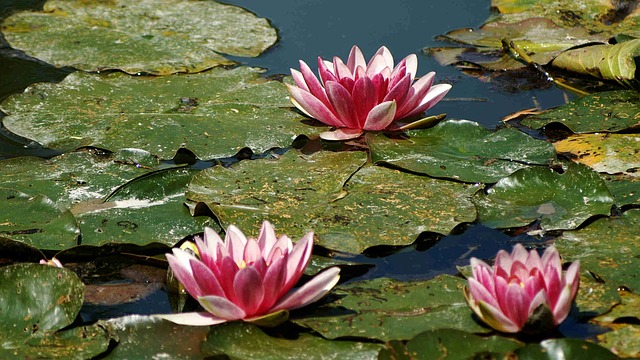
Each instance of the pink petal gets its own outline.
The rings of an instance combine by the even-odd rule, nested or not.
[[[340,80],[336,76],[333,67],[333,63],[325,61],[318,57],[318,71],[323,85],[326,85],[326,81],[334,81],[338,82]]]
[[[349,78],[353,78],[353,75],[350,69],[344,63],[339,57],[334,57],[333,60],[334,72],[338,79]]]
[[[505,296],[505,303],[501,308],[505,313],[505,315],[515,323],[521,330],[529,316],[528,310],[532,299],[527,296],[523,288],[518,284],[510,284],[507,288]]]
[[[290,310],[300,308],[318,300],[328,293],[338,282],[340,269],[336,267],[332,267],[318,274],[301,287],[290,293],[277,303],[271,311],[276,311],[285,309]]]
[[[289,255],[289,259],[286,264],[287,268],[286,275],[287,276],[284,287],[288,289],[292,288],[300,279],[310,259],[313,246],[313,232],[309,232],[300,239],[294,246]]]
[[[225,239],[225,244],[229,254],[238,265],[242,263],[243,260],[244,250],[247,240],[244,234],[234,225],[230,225],[227,229]]]
[[[360,137],[363,133],[363,131],[359,129],[340,128],[333,131],[324,132],[319,135],[321,139],[325,140],[334,141],[340,141],[354,139]]]
[[[364,124],[363,129],[375,131],[382,130],[388,127],[393,121],[395,116],[396,108],[396,101],[386,101],[377,105],[370,111]]]
[[[519,243],[514,246],[514,247],[511,254],[511,258],[513,262],[519,261],[523,264],[524,264],[529,256],[529,251],[527,251],[525,247],[521,244]]]
[[[521,285],[522,285],[528,280],[529,276],[529,271],[522,261],[516,260],[513,264],[511,268],[510,281],[514,281]]]
[[[257,313],[262,313],[266,312],[273,307],[273,305],[290,289],[285,289],[284,287],[286,279],[286,272],[287,268],[286,265],[288,261],[288,254],[284,254],[283,256],[276,259],[268,268],[264,276],[263,284],[264,286],[264,298]]]
[[[246,316],[254,316],[264,298],[265,291],[262,278],[257,270],[251,267],[246,267],[239,270],[235,277],[233,288],[236,296],[235,304],[245,311]]]
[[[353,89],[352,96],[355,103],[358,122],[364,124],[367,117],[372,108],[377,105],[377,94],[375,86],[372,80],[367,77],[362,77],[356,81]]]
[[[390,83],[389,86],[393,86],[391,88],[383,100],[384,101],[390,101],[395,100],[398,105],[396,106],[401,106],[404,102],[406,98],[409,89],[411,85],[411,77],[407,74],[395,85]],[[394,114],[395,117],[395,111]]]
[[[274,227],[269,221],[263,221],[262,225],[257,239],[263,258],[267,259],[273,248],[277,240]]]
[[[499,304],[498,304],[497,300],[489,289],[483,284],[479,282],[473,278],[468,278],[469,285],[469,289],[473,298],[476,302],[483,301],[487,303],[496,308],[500,308]]]
[[[199,261],[195,257],[178,248],[172,248],[173,254],[166,254],[166,257],[171,268],[178,281],[182,284],[186,291],[194,298],[202,294],[202,292],[197,282],[194,278],[190,263],[191,260]]]
[[[441,100],[449,91],[451,89],[451,85],[447,84],[439,84],[432,86],[427,94],[416,108],[408,113],[405,117],[410,117],[421,113],[428,110]]]
[[[252,264],[256,262],[260,259],[262,259],[262,253],[260,247],[255,239],[249,238],[244,248],[243,257],[245,264],[248,265]]]
[[[558,252],[554,245],[549,246],[544,252],[541,260],[544,268],[550,266],[556,269],[560,272],[562,267],[562,263]]]
[[[554,324],[557,325],[564,321],[568,315],[570,311],[573,300],[571,296],[571,285],[565,285],[560,291],[559,295],[556,300],[554,305],[550,304],[549,305],[554,317]]]
[[[197,326],[207,326],[214,325],[226,322],[228,320],[218,318],[211,314],[206,312],[190,312],[188,313],[162,314],[152,315],[155,317],[170,321],[176,324],[182,325]]]
[[[541,272],[543,268],[544,270],[541,259],[537,251],[533,250],[534,251],[530,251],[527,259],[525,263],[525,265],[530,271],[534,269],[539,269]]]
[[[330,104],[326,94],[325,90],[320,82],[306,63],[300,60],[300,64],[301,74],[305,82],[307,88],[299,87],[308,91],[315,97],[319,100],[328,108],[330,108]]]
[[[386,68],[389,70],[389,75],[391,74],[390,72],[393,67],[393,58],[391,52],[387,48],[383,46],[376,52],[367,65],[366,74],[370,77],[382,71]]]
[[[580,279],[579,274],[580,266],[580,262],[576,259],[569,267],[566,272],[564,276],[564,282],[571,285],[571,296],[572,300],[575,299],[579,286]]]
[[[225,293],[226,298],[230,300],[231,302],[235,302],[236,300],[235,292],[233,286],[234,279],[236,275],[239,270],[238,266],[234,259],[230,257],[223,257],[219,262],[219,266],[212,269],[221,286]]]
[[[401,61],[405,63],[406,69],[406,73],[411,74],[411,76],[412,82],[417,73],[418,61],[417,56],[414,54],[410,54]]]
[[[404,102],[402,106],[397,113],[396,119],[401,119],[407,117],[406,115],[416,108],[427,95],[433,83],[435,76],[435,72],[431,72],[423,76],[411,86],[407,93],[407,97]]]
[[[510,254],[504,250],[500,250],[496,256],[494,263],[494,271],[498,276],[507,278],[510,276],[513,260]]]
[[[371,78],[377,91],[377,95],[376,102],[382,102],[387,93],[389,81],[388,76],[390,70],[386,69],[381,73],[379,73],[369,78]]]
[[[354,45],[351,50],[348,59],[347,66],[352,73],[356,75],[356,71],[357,67],[361,67],[364,68],[366,67],[366,63],[363,55],[361,51],[358,47]]]
[[[224,290],[222,288],[220,284],[212,271],[200,261],[195,259],[190,262],[193,273],[193,277],[195,281],[198,285],[200,289],[200,293],[194,295],[194,299],[195,297],[208,295],[225,296]]]
[[[509,333],[514,333],[518,332],[522,329],[522,325],[518,325],[504,314],[503,315],[502,311],[488,304],[483,302],[479,302],[477,306],[478,310],[476,313],[485,323],[494,329],[502,332]]]
[[[324,123],[331,126],[344,127],[345,125],[343,121],[339,119],[333,114],[333,110],[329,108],[318,99],[310,93],[299,88],[287,84],[286,85],[292,97],[292,103],[300,110],[307,115]]]
[[[227,299],[223,297],[213,296],[203,296],[197,298],[198,301],[203,308],[207,311],[215,316],[215,317],[227,320],[237,320],[246,318],[246,313],[239,307]]]
[[[344,127],[361,129],[363,127],[358,122],[354,101],[348,90],[338,82],[328,81],[325,84],[327,95],[331,104],[335,110],[337,117],[344,123]]]
[[[301,72],[295,69],[291,68],[290,67],[290,72],[294,81],[296,84],[296,86],[303,90],[310,92],[310,90]],[[300,63],[301,67],[304,62],[300,59]]]

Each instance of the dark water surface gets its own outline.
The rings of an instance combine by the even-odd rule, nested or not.
[[[261,56],[255,59],[233,58],[241,64],[266,68],[266,75],[288,74],[291,67],[298,68],[298,60],[302,59],[315,69],[318,55],[328,60],[337,55],[346,60],[351,47],[358,44],[367,59],[382,45],[389,47],[397,62],[410,53],[418,53],[419,61],[418,76],[436,70],[436,82],[447,82],[454,85],[448,96],[431,110],[430,114],[447,113],[449,118],[474,120],[490,128],[498,126],[502,117],[517,111],[538,105],[545,109],[565,102],[563,92],[552,86],[542,90],[515,91],[509,87],[501,86],[466,75],[452,67],[442,67],[421,51],[423,47],[447,45],[434,40],[435,36],[459,28],[480,26],[490,15],[490,0],[455,0],[441,1],[407,0],[392,1],[384,0],[355,1],[335,0],[236,0],[224,2],[244,7],[261,17],[268,18],[278,30],[280,41]],[[533,247],[538,246],[537,241],[527,236],[515,238],[495,230],[476,225],[462,227],[448,237],[428,236],[411,247],[388,252],[385,256],[360,255],[351,259],[374,265],[362,278],[388,276],[404,279],[426,279],[442,273],[456,273],[456,265],[467,265],[470,257],[491,258],[500,248],[509,249],[515,241],[527,242]],[[26,56],[21,52],[9,48],[4,39],[0,37],[0,99],[21,91],[31,83],[42,81],[59,81],[73,70],[56,68]],[[84,307],[82,316],[85,321],[131,313],[145,314],[170,311],[167,299],[162,291],[137,302],[116,308]],[[29,155],[49,157],[57,154],[0,129],[0,158]],[[4,18],[15,8],[38,8],[45,1],[25,0],[0,0],[0,16]],[[569,322],[560,329],[565,334],[580,337],[588,336],[590,331],[586,326]]]

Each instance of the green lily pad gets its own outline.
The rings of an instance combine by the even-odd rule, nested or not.
[[[272,337],[266,334],[256,326],[240,322],[233,322],[212,327],[203,346],[203,352],[212,355],[225,355],[232,359],[270,359],[279,360],[304,358],[309,359],[375,359],[383,345],[379,344],[350,341],[330,341],[318,336],[302,333],[294,340]]]
[[[152,316],[130,315],[124,317],[98,321],[99,325],[104,327],[118,339],[117,345],[109,355],[114,359],[171,359],[182,360],[207,358],[201,348],[209,331],[209,327],[193,326],[181,326]]]
[[[13,189],[0,188],[0,208],[2,208],[2,215],[0,215],[0,236],[21,241],[38,248],[51,250],[62,249],[77,245],[80,230],[73,214],[68,210],[60,210],[52,200],[42,194],[26,194]]]
[[[626,211],[619,217],[603,218],[595,221],[585,228],[574,231],[567,231],[555,241],[556,247],[560,253],[571,258],[580,260],[582,269],[586,269],[596,274],[602,282],[612,289],[624,286],[635,292],[640,291],[640,279],[637,275],[640,271],[640,235],[637,230],[640,225],[640,209],[631,209]]]
[[[389,354],[381,353],[380,359],[390,359],[399,360],[395,355],[399,352],[412,355],[406,357],[406,359],[425,359],[446,358],[469,359],[485,358],[489,354],[498,354],[505,355],[523,346],[519,341],[498,336],[484,337],[458,330],[452,329],[438,329],[424,332],[417,335],[400,348],[401,350],[396,349],[394,356],[384,356]]]
[[[110,342],[114,340],[108,332],[103,328],[97,325],[89,325],[52,333],[47,333],[29,337],[26,341],[13,348],[3,347],[0,348],[0,357],[5,360],[14,359],[18,360],[34,358],[39,359],[91,359],[107,352]]]
[[[188,208],[183,204],[186,200],[184,193],[187,184],[198,171],[185,168],[176,168],[154,172],[123,185],[115,195],[111,196],[107,202],[103,202],[99,199],[77,204],[73,209],[82,230],[82,245],[101,246],[112,243],[125,244],[131,244],[143,246],[153,243],[160,243],[170,247],[186,236],[195,233],[201,232],[204,226],[208,225],[211,219],[204,217],[192,217]]]
[[[277,35],[266,19],[259,18],[244,9],[211,1],[143,0],[132,2],[121,0],[90,2],[79,0],[50,0],[45,4],[42,12],[19,12],[4,20],[1,28],[5,37],[12,47],[25,51],[29,55],[59,67],[68,66],[87,71],[118,69],[131,74],[146,73],[161,75],[182,72],[199,72],[215,66],[234,62],[218,54],[219,52],[237,56],[257,56],[277,41]]]
[[[515,353],[518,359],[535,360],[550,360],[573,359],[613,360],[619,358],[614,354],[601,346],[596,344],[578,339],[563,338],[561,339],[551,339],[545,340],[538,344],[534,343],[516,350]]]
[[[488,183],[495,182],[530,164],[547,164],[555,159],[555,151],[548,142],[534,139],[519,131],[509,128],[491,131],[474,122],[463,120],[449,120],[441,123],[427,130],[407,132],[408,139],[389,139],[380,133],[367,138],[371,151],[371,157],[374,162],[383,162],[401,168],[435,177],[445,177],[467,182],[481,182]]]
[[[56,331],[72,323],[82,306],[84,289],[84,285],[76,275],[69,270],[52,266],[29,263],[21,263],[0,268],[0,319],[0,333],[3,339],[2,349],[10,349],[27,338],[39,334]]]
[[[23,93],[7,98],[0,106],[7,115],[2,121],[9,131],[61,151],[67,151],[89,145],[113,151],[126,148],[139,148],[165,159],[171,158],[180,147],[187,147],[203,159],[232,156],[246,146],[259,153],[274,147],[288,147],[298,134],[314,135],[323,131],[327,127],[312,127],[302,123],[303,117],[283,107],[289,107],[288,92],[282,83],[261,78],[259,69],[242,67],[231,70],[216,68],[201,74],[139,78],[120,73],[101,75],[76,72],[69,75],[60,84],[42,83],[34,84]]]
[[[598,174],[585,165],[570,163],[562,175],[548,168],[528,168],[520,170],[508,177],[502,179],[485,192],[478,192],[474,198],[478,211],[478,216],[481,223],[489,227],[504,228],[524,226],[536,220],[540,220],[540,226],[543,230],[568,229],[576,228],[589,218],[596,215],[609,215],[613,204],[613,198],[605,184]]]
[[[621,303],[617,305],[609,312],[594,318],[592,321],[594,321],[603,325],[610,325],[617,320],[626,319],[627,322],[632,321],[634,317],[636,321],[640,320],[640,295],[627,291],[620,291]]]
[[[640,325],[634,324],[613,324],[609,326],[613,328],[613,330],[597,336],[600,345],[610,350],[621,358],[634,358],[636,359],[640,357]]]
[[[636,69],[636,65],[634,59],[640,55],[640,39],[634,39],[613,45],[605,44],[595,45],[583,47],[566,51],[560,54],[552,61],[551,65],[561,69],[592,76],[596,78],[605,80],[616,81],[622,85],[633,88],[634,84]]]
[[[554,143],[557,152],[569,157],[576,162],[584,164],[599,172],[603,172],[613,174],[619,173],[633,177],[635,176],[640,177],[640,136],[636,136],[632,134],[584,134],[572,135],[567,138]]]
[[[580,98],[554,109],[545,112],[539,115],[532,115],[527,117],[522,121],[523,125],[537,129],[552,123],[560,123],[569,128],[572,132],[577,133],[614,132],[630,129],[637,127],[640,119],[640,93],[630,90],[620,90],[597,93]]]
[[[13,158],[0,161],[0,186],[13,188],[23,192],[38,192],[52,199],[59,209],[68,209],[80,202],[90,200],[100,199],[106,196],[121,184],[150,171],[150,168],[158,166],[160,162],[155,158],[149,160],[147,152],[134,149],[128,149],[110,155],[84,151],[71,152],[49,159],[30,157]]]
[[[620,175],[609,175],[604,177],[607,182],[607,186],[615,198],[615,202],[618,207],[626,205],[640,205],[640,177],[632,177]]]
[[[376,245],[407,245],[413,242],[421,232],[430,231],[448,234],[458,223],[475,221],[475,210],[469,198],[476,191],[474,186],[417,176],[376,166],[371,166],[358,170],[366,160],[366,154],[357,152],[343,152],[339,153],[321,152],[306,157],[290,150],[277,161],[265,159],[238,163],[230,169],[219,167],[207,169],[196,175],[188,188],[187,198],[193,201],[206,203],[223,225],[234,224],[250,234],[257,234],[263,220],[268,219],[280,233],[285,233],[294,238],[313,230],[317,236],[317,244],[336,250],[358,253],[368,247]]]
[[[477,333],[491,331],[474,321],[472,314],[462,294],[462,288],[467,282],[457,277],[443,275],[428,281],[401,282],[385,278],[356,282],[338,286],[331,292],[337,298],[328,304],[320,306],[298,318],[290,319],[295,323],[310,328],[331,339],[347,336],[364,337],[386,341],[391,340],[408,340],[425,331],[445,328],[462,330]]]

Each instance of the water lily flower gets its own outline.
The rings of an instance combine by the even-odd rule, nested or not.
[[[300,60],[300,71],[291,68],[291,73],[297,86],[287,85],[293,104],[305,114],[337,129],[320,134],[321,138],[329,140],[345,140],[359,137],[365,130],[376,131],[388,129],[392,130],[394,121],[418,115],[429,109],[444,97],[451,88],[449,84],[433,85],[435,72],[431,72],[422,77],[414,83],[417,67],[417,56],[412,54],[403,59],[394,68],[394,61],[391,53],[385,46],[381,47],[367,64],[361,51],[357,46],[353,46],[346,64],[339,58],[334,56],[333,62],[326,61],[319,57],[318,62],[320,81],[304,61]]]
[[[52,266],[56,267],[63,268],[63,266],[62,264],[57,258],[53,257],[49,260],[43,259],[40,260],[39,264]]]
[[[464,295],[470,307],[481,320],[491,327],[501,332],[514,333],[522,331],[541,332],[558,325],[566,319],[579,287],[579,261],[574,261],[563,275],[560,257],[554,246],[547,248],[541,259],[536,250],[528,251],[518,243],[510,254],[503,250],[498,252],[493,268],[477,258],[471,258],[472,276],[468,278],[469,288],[464,287]]]
[[[196,299],[206,312],[177,313],[157,316],[176,323],[187,325],[212,325],[234,320],[241,320],[259,323],[270,323],[263,319],[276,318],[286,320],[289,310],[300,308],[318,300],[330,291],[339,280],[339,268],[333,267],[325,270],[297,289],[292,290],[301,277],[310,259],[313,245],[313,232],[309,232],[294,245],[289,237],[283,235],[277,238],[273,225],[266,221],[262,225],[257,239],[247,237],[236,227],[232,225],[228,227],[224,241],[220,237],[212,228],[205,228],[203,238],[196,238],[195,242],[199,257],[181,249],[176,248],[172,249],[173,254],[166,255],[170,266],[178,280],[192,297]]]

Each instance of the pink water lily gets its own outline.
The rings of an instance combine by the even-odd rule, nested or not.
[[[468,278],[469,288],[464,287],[464,295],[470,307],[481,320],[491,327],[501,332],[512,333],[520,332],[527,326],[531,332],[545,331],[549,327],[557,326],[566,319],[579,287],[579,261],[574,261],[563,275],[560,257],[554,246],[547,248],[541,259],[536,250],[528,251],[518,243],[510,254],[503,250],[498,253],[493,268],[477,258],[471,258],[472,276]]]
[[[228,227],[224,241],[220,237],[212,228],[205,228],[203,238],[196,238],[196,245],[200,258],[178,248],[172,249],[173,253],[166,255],[170,266],[178,280],[192,297],[196,299],[206,312],[199,312],[157,315],[175,323],[187,325],[213,325],[232,320],[256,321],[272,315],[285,313],[290,310],[302,307],[316,301],[328,293],[339,280],[339,268],[333,267],[322,272],[297,289],[291,290],[300,279],[310,259],[313,245],[313,232],[309,232],[294,245],[289,237],[283,235],[278,238],[272,225],[266,220],[262,225],[257,239],[247,237],[236,227],[232,225]]]
[[[326,61],[319,57],[318,62],[320,80],[315,76],[310,68],[304,61],[300,60],[300,71],[291,68],[291,73],[297,86],[287,85],[293,104],[305,114],[337,129],[320,134],[321,138],[329,140],[344,140],[358,137],[366,130],[377,131],[393,128],[394,121],[418,115],[429,109],[444,97],[451,88],[449,84],[433,85],[435,72],[430,72],[414,83],[417,67],[417,56],[412,54],[403,59],[395,67],[392,55],[386,47],[382,46],[366,64],[363,54],[357,46],[353,46],[346,65],[339,57],[334,57],[333,62]]]

